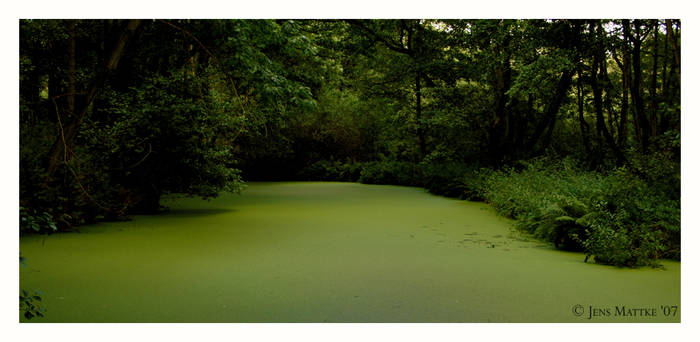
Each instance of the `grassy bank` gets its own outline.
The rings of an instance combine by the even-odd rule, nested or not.
[[[309,180],[357,181],[363,183],[420,186],[437,195],[473,200],[483,200],[494,206],[501,215],[515,219],[518,227],[540,239],[553,243],[557,248],[584,252],[596,263],[624,266],[656,265],[657,260],[665,258],[680,260],[680,177],[678,169],[657,161],[657,168],[646,165],[622,167],[605,173],[584,170],[571,159],[557,160],[541,158],[520,163],[515,167],[497,171],[463,164],[418,164],[394,161],[355,163],[320,161],[302,170],[298,177]]]

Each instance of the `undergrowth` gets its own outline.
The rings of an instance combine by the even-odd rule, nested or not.
[[[352,181],[371,184],[387,184],[425,187],[432,194],[471,200],[482,200],[491,204],[501,215],[514,219],[518,228],[540,239],[553,243],[557,248],[584,252],[597,263],[631,267],[646,265],[656,265],[658,260],[664,258],[680,260],[680,172],[676,163],[664,161],[664,156],[656,156],[657,160],[644,159],[643,163],[633,161],[630,165],[604,173],[584,170],[572,159],[555,160],[551,158],[539,158],[521,162],[513,167],[496,171],[471,165],[455,163],[431,164],[390,161],[351,163],[320,161],[304,169],[298,176],[306,180],[323,180]]]

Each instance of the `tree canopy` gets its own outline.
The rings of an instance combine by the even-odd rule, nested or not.
[[[449,20],[427,19],[370,20],[20,20],[20,205],[25,214],[40,219],[36,230],[62,228],[103,219],[121,219],[130,214],[158,211],[162,195],[176,193],[209,198],[222,191],[240,191],[244,180],[304,179],[315,163],[403,163],[433,167],[450,164],[466,164],[500,170],[518,166],[520,161],[545,155],[576,160],[585,170],[603,172],[625,168],[649,183],[662,183],[672,199],[679,199],[680,131],[680,21],[672,19],[572,20]]]

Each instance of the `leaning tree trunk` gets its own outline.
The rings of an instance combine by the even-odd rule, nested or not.
[[[549,146],[553,129],[556,123],[556,116],[566,96],[575,70],[565,70],[562,74],[558,82],[556,90],[545,111],[544,117],[538,123],[528,144],[530,149],[534,149],[544,133],[543,142],[538,152]]]
[[[550,145],[551,138],[556,121],[557,114],[567,94],[574,72],[573,70],[568,70],[563,73],[558,85],[556,93],[551,103],[549,104],[546,115],[548,118],[549,124],[543,138],[542,148],[546,148]]]
[[[129,21],[127,25],[114,45],[111,52],[105,62],[103,67],[97,74],[90,84],[85,94],[85,101],[82,101],[80,108],[75,108],[75,114],[69,122],[64,123],[60,122],[60,135],[55,141],[49,154],[47,173],[48,179],[54,174],[61,162],[67,162],[71,159],[77,135],[83,120],[86,115],[91,104],[110,73],[115,70],[128,42],[134,34],[141,22],[137,18]],[[57,114],[60,119],[60,113]]]

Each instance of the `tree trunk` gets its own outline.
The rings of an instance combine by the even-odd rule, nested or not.
[[[677,60],[679,61],[680,57],[676,58],[675,53],[675,48],[671,46],[672,56],[669,53],[669,47],[672,43],[671,36],[672,25],[670,19],[665,21],[666,31],[664,45],[663,63],[662,72],[662,88],[661,101],[665,103],[673,102],[670,90],[675,84],[675,80]],[[669,116],[663,111],[662,111],[659,118],[659,122],[657,130],[664,133],[670,126],[669,120],[670,120]]]
[[[632,98],[633,105],[635,109],[635,115],[636,121],[639,127],[639,133],[642,145],[642,150],[645,151],[648,149],[649,137],[649,126],[645,111],[644,110],[644,104],[641,91],[642,72],[641,69],[641,47],[642,43],[641,36],[641,24],[640,20],[634,20],[635,36],[633,40],[632,61],[633,75],[634,76],[631,88]]]
[[[402,33],[405,28],[407,31],[407,48],[406,53],[411,57],[415,70],[414,88],[416,100],[415,106],[416,108],[416,130],[419,148],[419,161],[425,157],[426,153],[424,134],[421,120],[422,112],[421,76],[421,69],[420,60],[421,56],[420,51],[421,42],[418,33],[419,31],[413,22],[409,22],[401,20]]]
[[[603,88],[605,94],[603,99],[604,107],[608,115],[608,119],[607,126],[609,132],[613,136],[616,131],[615,126],[617,122],[617,113],[613,110],[612,99],[613,87],[607,71],[607,62],[604,57],[601,61],[601,76],[604,81]]]
[[[680,67],[681,63],[680,48],[677,39],[672,23],[671,19],[665,19],[665,23],[667,34],[669,37],[674,55],[675,64],[677,65],[679,73],[681,69]]]
[[[608,130],[603,113],[603,105],[602,88],[599,83],[599,76],[604,74],[603,68],[604,68],[603,58],[605,57],[605,51],[600,40],[603,36],[602,26],[599,22],[597,25],[597,38],[596,47],[594,52],[593,63],[591,74],[591,81],[594,97],[594,103],[596,118],[596,127],[599,134],[602,134],[606,142],[612,150],[615,156],[616,162],[618,165],[622,165],[625,159],[621,152],[618,148],[612,136]],[[602,145],[598,148],[602,150]]]
[[[654,33],[653,44],[653,64],[652,69],[651,82],[649,90],[651,103],[650,116],[650,135],[653,137],[657,135],[657,102],[658,104],[656,93],[657,85],[658,53],[658,23],[655,19],[653,26]]]
[[[542,148],[547,148],[550,144],[552,133],[556,123],[556,118],[560,108],[565,98],[572,80],[574,72],[573,70],[568,70],[563,73],[558,85],[557,90],[553,99],[549,104],[546,115],[549,117],[549,124],[543,139]]]
[[[630,30],[629,19],[622,20],[624,36],[623,40],[622,51],[623,54],[621,67],[623,75],[622,90],[622,99],[620,117],[618,132],[618,144],[619,148],[624,150],[627,145],[627,131],[629,107],[629,100],[630,72],[629,40],[630,34]]]
[[[664,94],[663,90],[665,90],[667,86],[667,76],[668,54],[669,36],[667,32],[667,34],[665,34],[664,45],[662,63],[662,74],[661,72],[662,78],[661,83],[662,89],[662,97],[665,97],[665,92]]]
[[[545,112],[544,117],[536,126],[529,144],[530,148],[535,148],[535,147],[544,132],[545,133],[543,140],[542,146],[537,150],[541,150],[549,146],[552,132],[556,122],[556,116],[562,104],[571,83],[574,72],[574,70],[568,70],[563,72],[558,83],[556,91],[549,103]]]
[[[139,19],[134,19],[129,21],[113,48],[103,67],[92,81],[86,92],[85,101],[82,101],[80,109],[76,109],[75,114],[72,120],[64,124],[59,136],[54,143],[49,156],[47,171],[47,176],[51,177],[62,161],[65,162],[69,161],[74,148],[75,141],[81,124],[87,112],[97,93],[104,83],[109,73],[115,70],[128,42],[134,34],[140,23]]]
[[[421,98],[421,78],[420,71],[417,71],[415,78],[415,84],[416,106],[416,115],[417,133],[419,146],[420,156],[420,161],[424,158],[426,154],[425,140],[422,126],[421,117],[422,113]]]
[[[591,159],[591,151],[589,135],[589,127],[584,117],[584,104],[583,93],[582,74],[580,66],[577,70],[577,89],[578,111],[578,116],[581,133],[584,147],[588,158]]]
[[[504,131],[507,97],[506,93],[510,86],[511,78],[511,70],[509,57],[502,62],[498,64],[494,70],[495,76],[493,90],[494,88],[494,109],[491,123],[489,129],[489,159],[491,159],[494,165],[498,165],[502,160],[504,156],[503,149],[503,143]]]
[[[76,20],[68,20],[69,41],[68,48],[68,88],[66,97],[67,105],[68,118],[73,118],[75,114],[76,77],[76,28]]]

